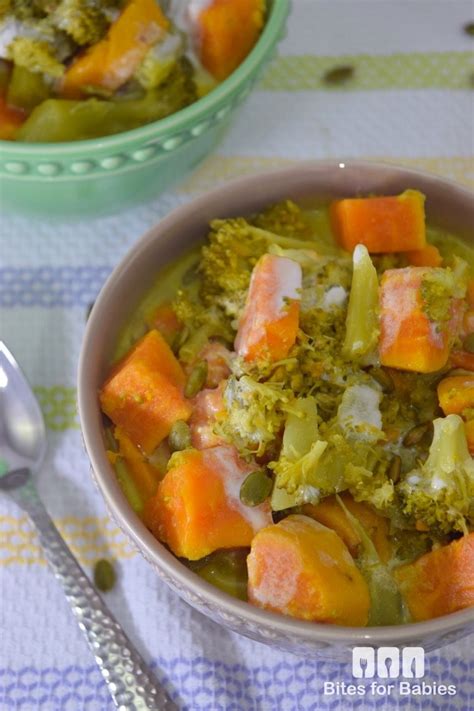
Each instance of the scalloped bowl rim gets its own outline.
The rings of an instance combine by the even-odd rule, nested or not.
[[[13,156],[34,158],[46,153],[54,155],[59,153],[63,156],[91,150],[123,147],[130,142],[160,138],[171,130],[178,130],[187,122],[193,123],[221,103],[236,91],[254,73],[278,40],[279,34],[283,29],[290,10],[290,0],[274,0],[269,17],[257,42],[248,55],[231,75],[206,95],[184,108],[167,117],[131,130],[108,136],[76,141],[41,143],[0,140],[0,148],[7,157]]]
[[[100,333],[102,312],[128,267],[150,244],[158,241],[168,228],[211,200],[238,193],[243,188],[254,187],[258,192],[258,186],[270,180],[282,181],[298,172],[302,173],[346,168],[358,170],[376,168],[391,174],[422,179],[453,191],[466,200],[472,200],[473,194],[468,188],[436,175],[383,162],[343,158],[328,160],[302,161],[299,165],[238,178],[208,192],[175,209],[146,232],[132,247],[112,272],[99,294],[86,327],[78,368],[78,407],[84,443],[92,466],[92,475],[114,519],[147,561],[172,579],[170,584],[202,597],[210,608],[252,624],[257,628],[263,623],[264,627],[293,640],[293,643],[340,645],[348,646],[369,643],[376,646],[385,644],[398,645],[418,641],[421,637],[454,632],[474,622],[474,607],[425,621],[389,626],[367,627],[355,627],[309,622],[264,610],[226,594],[201,578],[182,563],[157,540],[134,513],[121,491],[116,480],[105,473],[109,466],[106,456],[101,433],[91,424],[93,411],[99,411],[97,400],[92,404],[87,386],[90,350],[95,333]]]

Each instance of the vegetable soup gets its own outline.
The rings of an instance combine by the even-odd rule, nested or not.
[[[0,139],[30,142],[58,142],[88,139],[126,131],[163,118],[180,110],[211,90],[233,72],[245,58],[258,39],[265,20],[265,0],[170,0],[166,2],[152,0],[0,0]]]
[[[155,536],[196,573],[227,592],[260,607],[313,622],[358,626],[394,624],[431,619],[474,604],[474,250],[454,235],[425,224],[424,195],[409,189],[397,196],[347,198],[309,209],[287,200],[251,217],[212,220],[207,239],[162,272],[121,335],[114,363],[100,392],[108,454],[127,500]]]

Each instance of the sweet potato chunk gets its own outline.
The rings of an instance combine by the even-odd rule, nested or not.
[[[5,97],[0,94],[0,140],[13,140],[16,132],[18,129],[24,122],[26,118],[26,114],[22,110],[11,107],[7,105]]]
[[[218,342],[208,342],[199,354],[199,360],[205,360],[208,365],[206,387],[211,388],[215,388],[225,379],[229,376],[231,371],[230,366],[232,358],[232,353],[222,344]]]
[[[441,266],[442,262],[442,257],[437,247],[427,244],[424,248],[407,252],[405,255],[409,264],[414,266],[437,267]]]
[[[326,498],[319,505],[306,504],[303,508],[303,513],[335,531],[343,541],[353,556],[357,557],[362,542],[359,534],[334,495]],[[387,520],[365,503],[357,502],[348,494],[342,494],[341,499],[348,510],[357,519],[373,542],[381,561],[385,563],[389,560],[392,552],[392,546],[389,539],[389,525]]]
[[[453,350],[450,355],[450,362],[451,366],[457,368],[461,368],[465,370],[474,371],[474,354],[466,351],[460,350]]]
[[[243,313],[241,317],[235,344],[235,351],[247,361],[262,359],[279,360],[285,357],[295,342],[299,324],[300,294],[302,283],[302,274],[300,265],[293,260],[265,253],[259,260],[254,268]]]
[[[151,330],[141,339],[134,346],[118,364],[116,364],[112,370],[112,374],[119,371],[131,361],[145,363],[150,370],[160,372],[174,385],[179,388],[183,388],[185,383],[186,377],[182,368],[179,362],[161,333],[157,330]]]
[[[422,556],[414,562],[397,568],[394,572],[397,582],[414,621],[420,621],[429,619],[454,612],[474,605],[474,533],[470,533],[455,541],[430,552]]]
[[[365,245],[370,253],[380,253],[419,250],[425,247],[426,241],[424,195],[415,190],[407,190],[398,196],[343,199],[331,203],[330,208],[331,223],[337,240],[342,247],[351,253],[358,243]]]
[[[430,319],[423,302],[422,293],[423,279],[429,276],[431,269],[426,267],[408,267],[403,269],[389,269],[382,275],[380,293],[380,307],[381,311],[380,324],[381,331],[379,346],[381,364],[390,367],[425,373],[437,371],[445,365],[448,359],[453,332],[457,326],[456,301],[451,299],[452,322],[438,322]]]
[[[124,359],[115,366],[100,393],[100,401],[104,413],[110,417],[115,424],[122,428],[135,445],[139,446],[147,453],[151,453],[168,434],[174,422],[181,419],[187,420],[191,414],[191,406],[181,393],[185,377],[180,365],[162,336],[156,331],[151,331],[140,341]]]
[[[160,38],[169,26],[169,22],[162,12],[156,0],[129,0],[119,16],[110,27],[106,36],[75,59],[64,75],[61,94],[69,98],[79,98],[84,87],[93,86],[115,91],[131,78],[149,50]]]
[[[437,391],[440,405],[445,415],[454,414],[461,414],[465,408],[474,408],[474,375],[456,375],[444,379],[439,383]]]
[[[243,505],[239,497],[240,485],[253,468],[238,458],[235,448],[222,446],[202,451],[188,450],[175,457],[175,465],[171,467],[159,485],[157,493],[145,506],[145,521],[156,537],[167,544],[176,555],[191,560],[197,560],[218,549],[249,546],[255,533],[271,523],[271,511],[268,503],[252,508]]]
[[[225,415],[225,406],[223,398],[224,382],[218,388],[210,389],[205,389],[199,392],[192,402],[193,410],[189,423],[191,434],[193,447],[197,449],[206,449],[210,447],[214,447],[222,443],[222,438],[214,432],[214,427],[219,419]]]
[[[278,523],[263,529],[253,539],[250,553],[247,560],[249,575],[248,593],[250,602],[258,606],[305,620],[355,626],[367,625],[370,603],[370,596],[367,584],[355,564],[347,548],[341,539],[334,531],[306,516],[291,515]]]
[[[253,47],[259,37],[264,21],[265,4],[264,0],[213,0],[202,9],[197,18],[199,38],[199,53],[202,64],[216,79],[223,80],[233,72],[245,58]]]

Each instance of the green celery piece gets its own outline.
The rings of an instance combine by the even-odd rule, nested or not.
[[[151,91],[142,98],[133,100],[105,101],[94,98],[80,101],[57,99],[48,99],[35,108],[30,116],[17,133],[17,140],[28,142],[58,142],[90,139],[123,132],[162,118],[180,109],[182,104],[170,102],[157,91]]]
[[[377,273],[365,246],[360,244],[355,247],[353,255],[353,276],[346,322],[346,333],[343,348],[343,355],[348,359],[357,361],[371,353],[377,345],[379,333],[378,317],[379,297],[379,289]]]
[[[297,461],[309,453],[318,436],[318,422],[316,400],[312,397],[298,399],[286,420],[282,446],[281,455],[291,461]],[[288,493],[284,487],[278,486],[278,474],[272,493],[271,504],[272,510],[278,511],[298,505],[299,498],[297,493]]]
[[[117,458],[114,466],[116,473],[118,482],[124,494],[132,508],[139,516],[143,512],[144,502],[140,494],[132,477],[129,472],[126,464],[122,458]]]
[[[38,105],[44,101],[49,97],[49,90],[41,74],[32,72],[23,67],[15,65],[12,71],[11,77],[7,93],[7,101],[8,105],[30,112]]]
[[[341,498],[337,494],[336,499],[362,541],[362,552],[358,561],[362,573],[367,581],[371,599],[371,607],[369,615],[369,626],[392,625],[399,624],[406,621],[406,613],[400,592],[396,583],[391,574],[388,566],[382,563],[371,539],[357,517],[348,511]]]
[[[246,559],[249,551],[246,549],[238,549],[234,550],[224,550],[215,552],[205,559],[205,563],[202,567],[196,566],[197,571],[200,576],[208,582],[227,593],[243,601],[247,601],[247,585],[248,577]]]
[[[318,422],[316,401],[312,396],[298,399],[287,417],[283,438],[282,449],[283,456],[296,460],[309,452],[318,435]]]

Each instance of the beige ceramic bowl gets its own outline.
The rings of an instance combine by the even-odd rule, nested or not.
[[[104,287],[90,316],[82,351],[79,370],[79,408],[85,444],[92,464],[94,478],[114,519],[128,538],[154,568],[158,576],[192,606],[220,624],[256,640],[310,657],[319,653],[327,659],[343,659],[353,645],[421,645],[427,650],[442,646],[474,631],[474,608],[426,622],[392,627],[356,628],[309,623],[264,611],[221,592],[190,571],[156,540],[134,513],[121,492],[112,469],[106,457],[97,392],[106,375],[119,331],[161,269],[191,245],[206,236],[208,223],[212,218],[250,214],[280,199],[327,198],[371,193],[380,194],[395,194],[409,187],[421,190],[427,197],[426,207],[429,221],[461,234],[467,239],[474,240],[474,203],[472,193],[462,187],[436,177],[394,166],[349,160],[345,162],[309,162],[285,170],[241,179],[217,189],[176,210],[141,238],[115,270]]]

